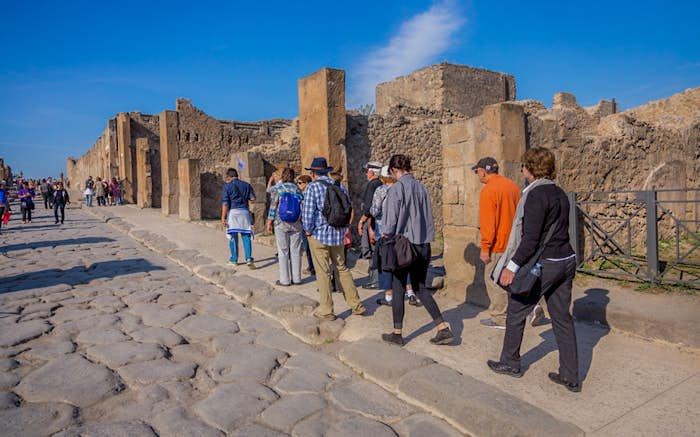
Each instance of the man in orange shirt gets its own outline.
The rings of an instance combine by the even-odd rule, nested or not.
[[[479,209],[481,241],[480,259],[485,265],[485,283],[490,302],[490,318],[481,320],[481,324],[492,328],[505,329],[507,303],[508,299],[507,294],[502,288],[490,279],[490,273],[507,247],[510,232],[520,197],[520,188],[510,179],[498,174],[498,165],[495,159],[490,157],[486,157],[479,160],[479,162],[471,168],[484,186],[480,194]]]

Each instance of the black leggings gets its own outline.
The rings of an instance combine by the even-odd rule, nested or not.
[[[54,203],[54,205],[53,210],[54,208],[55,221],[58,222],[59,220],[58,213],[59,207],[60,209],[61,214],[61,218],[60,220],[62,224],[64,222],[65,214],[65,206],[64,204]]]
[[[412,286],[414,291],[432,318],[436,326],[444,322],[441,312],[431,293],[427,288],[425,283],[431,256],[431,247],[429,243],[424,244],[412,244],[415,250],[417,255],[415,262],[411,265],[405,268],[394,271],[392,286],[393,291],[392,306],[393,321],[395,329],[402,329],[402,325],[404,316],[404,298],[409,272]]]
[[[3,222],[2,217],[4,214],[6,207],[4,206],[0,206],[0,229],[2,226]]]
[[[25,221],[31,221],[32,219],[32,210],[29,208],[21,208],[22,216],[22,220]]]

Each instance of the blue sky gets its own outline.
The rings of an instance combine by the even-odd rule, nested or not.
[[[107,119],[122,111],[153,113],[174,108],[176,97],[186,97],[209,114],[222,119],[251,120],[297,116],[297,79],[325,66],[346,69],[347,107],[372,102],[374,84],[430,64],[446,61],[510,73],[516,76],[518,99],[539,99],[549,106],[554,92],[565,91],[574,93],[582,105],[591,105],[603,98],[616,98],[623,110],[700,85],[700,1],[529,2],[515,1],[376,1],[330,2],[140,1],[103,2],[87,1],[46,2],[29,0],[22,2],[4,2],[0,30],[0,154],[13,168],[35,178],[64,172],[66,156],[81,156],[105,128]]]

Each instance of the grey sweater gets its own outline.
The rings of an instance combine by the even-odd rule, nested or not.
[[[409,173],[401,177],[388,191],[385,203],[382,222],[382,233],[389,235],[404,235],[412,244],[423,244],[433,242],[435,233],[432,209],[429,195],[425,187]]]

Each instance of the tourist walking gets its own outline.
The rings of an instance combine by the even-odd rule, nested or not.
[[[22,216],[22,222],[23,224],[32,222],[32,210],[34,209],[34,205],[32,191],[30,190],[28,182],[22,182],[21,186],[18,191],[18,197],[20,201],[20,205]]]
[[[92,205],[92,201],[94,193],[94,182],[92,178],[92,176],[89,176],[85,183],[85,188],[84,192],[86,204],[86,206],[91,207]]]
[[[279,270],[279,280],[275,283],[282,286],[297,285],[301,283],[301,263],[303,240],[302,236],[303,230],[301,220],[301,203],[303,196],[301,191],[294,182],[294,171],[290,168],[284,168],[281,173],[280,181],[272,187],[270,205],[267,218],[267,233],[273,232],[273,225],[278,250]]]
[[[516,377],[522,377],[520,351],[526,319],[542,295],[546,300],[559,353],[559,371],[548,374],[553,382],[563,385],[570,391],[578,392],[582,389],[579,377],[576,337],[574,323],[570,312],[572,284],[576,269],[576,256],[569,242],[569,203],[566,193],[553,182],[556,172],[554,153],[547,149],[538,147],[527,150],[522,156],[522,173],[529,183],[518,205],[507,248],[493,273],[503,287],[512,286],[516,274],[523,266],[537,262],[532,269],[541,276],[528,294],[509,294],[505,337],[499,362],[490,360],[486,363],[494,372]]]
[[[310,275],[315,275],[315,271],[306,233],[302,231],[303,245],[307,260],[307,268],[301,272]],[[312,180],[309,175],[301,175],[296,178],[296,183],[304,196],[305,192],[308,185]],[[303,206],[303,200],[302,203]]]
[[[105,186],[101,178],[102,177],[97,177],[94,187],[95,191],[95,195],[97,202],[98,206],[106,206],[106,198],[105,200],[106,193]]]
[[[45,208],[45,209],[49,209],[50,193],[49,187],[49,183],[46,179],[42,179],[40,185],[40,191]]]
[[[510,179],[499,174],[499,166],[496,160],[490,156],[481,159],[471,169],[484,186],[481,191],[479,199],[480,247],[480,259],[484,264],[484,271],[489,277],[506,248],[516,209],[520,196],[520,191],[517,185]],[[506,321],[507,293],[496,282],[486,278],[484,282],[490,303],[489,308],[491,318],[480,320],[481,324],[488,327],[500,329],[505,329]]]
[[[121,204],[120,199],[121,195],[120,194],[120,189],[119,184],[116,177],[112,177],[112,179],[109,185],[109,190],[111,194],[110,201],[111,199],[112,204]]]
[[[57,225],[59,222],[59,217],[58,215],[59,209],[61,214],[60,223],[63,224],[65,219],[65,206],[70,203],[68,192],[64,189],[62,180],[56,183],[56,188],[53,194],[53,208],[54,212],[55,222]]]
[[[234,264],[238,264],[238,239],[239,233],[241,238],[245,257],[245,261],[250,269],[255,269],[254,260],[252,256],[252,249],[251,240],[253,236],[253,228],[251,214],[249,208],[249,202],[255,200],[255,195],[252,186],[248,183],[239,179],[237,170],[233,168],[228,168],[226,175],[226,183],[223,188],[222,199],[222,223],[229,239],[229,247],[231,256],[229,262]]]
[[[9,211],[9,199],[7,190],[5,184],[5,180],[0,180],[0,230],[4,221],[5,217],[5,213]]]
[[[361,236],[361,257],[371,259],[374,248],[374,244],[371,240],[370,235],[370,230],[373,229],[375,220],[371,213],[371,207],[375,191],[382,185],[380,174],[382,163],[375,161],[371,161],[366,163],[363,167],[366,171],[367,184],[363,195],[361,207],[361,215],[357,225],[358,234]],[[364,289],[377,289],[379,286],[378,272],[370,261],[368,271],[368,280],[363,286]]]
[[[413,177],[410,157],[398,153],[389,160],[389,171],[397,182],[388,191],[382,218],[383,238],[394,238],[396,244],[406,248],[412,256],[408,256],[410,262],[404,266],[396,266],[393,273],[392,286],[393,290],[392,309],[394,331],[390,333],[382,334],[382,340],[403,346],[402,332],[405,304],[404,298],[409,272],[413,289],[432,318],[438,332],[429,342],[441,345],[451,344],[455,339],[449,327],[444,321],[442,314],[426,284],[427,273],[431,258],[431,243],[434,239],[434,224],[430,197],[425,187]],[[408,240],[406,245],[400,244],[402,238]],[[397,263],[399,258],[397,250]]]
[[[317,156],[306,170],[311,172],[312,181],[306,189],[302,211],[302,222],[310,247],[320,296],[318,308],[313,316],[321,320],[336,320],[331,292],[330,265],[337,271],[346,302],[350,307],[353,315],[361,315],[367,312],[360,299],[351,274],[345,263],[344,237],[350,223],[351,205],[347,188],[341,184],[337,186],[327,174],[334,169],[328,166],[325,158]]]

